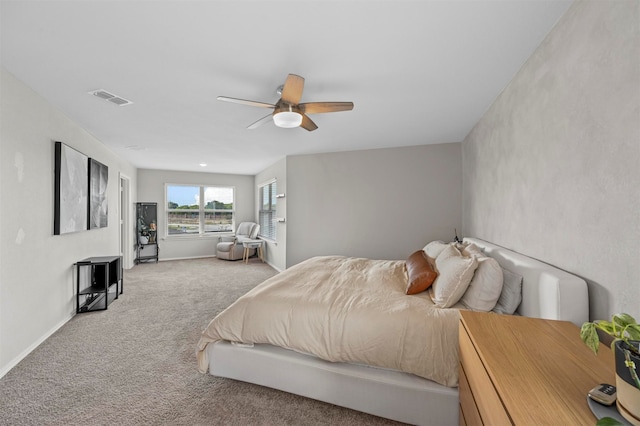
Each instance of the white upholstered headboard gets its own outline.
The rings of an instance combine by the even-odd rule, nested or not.
[[[485,241],[474,238],[464,238],[464,241],[473,243],[483,250],[485,254],[496,259],[502,267],[523,276],[522,295],[522,302],[517,310],[520,315],[532,317],[570,321],[580,327],[582,323],[589,320],[589,311],[588,290],[586,282],[581,278],[542,262]]]

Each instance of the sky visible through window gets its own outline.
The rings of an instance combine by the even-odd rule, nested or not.
[[[199,205],[199,186],[174,186],[172,185],[168,187],[168,201],[174,202],[180,205]],[[233,189],[228,187],[206,187],[205,194],[205,200],[215,200],[224,203],[233,203]]]

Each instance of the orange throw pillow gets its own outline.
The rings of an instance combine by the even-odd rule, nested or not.
[[[433,259],[429,258],[423,250],[418,250],[409,256],[406,262],[406,267],[408,278],[408,284],[405,293],[409,295],[417,294],[424,291],[432,285],[438,275],[435,269]]]

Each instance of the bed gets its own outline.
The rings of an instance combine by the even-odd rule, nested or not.
[[[453,305],[432,306],[439,302],[432,289],[409,296],[405,294],[409,261],[380,261],[332,256],[324,256],[307,260],[271,278],[249,292],[215,318],[203,332],[197,348],[199,370],[213,375],[258,384],[409,424],[458,425],[457,352],[457,331],[460,309],[470,308],[457,300]],[[580,278],[544,263],[479,239],[465,237],[464,244],[477,248],[495,264],[519,279],[519,300],[516,315],[569,321],[579,325],[588,320],[588,296],[586,283]],[[353,287],[353,295],[342,301],[345,287]],[[339,291],[325,295],[320,286],[333,287]],[[300,290],[304,302],[288,297]],[[328,306],[328,311],[316,313],[321,303]],[[276,300],[274,305],[266,305],[265,299]],[[265,327],[276,331],[267,337]],[[288,287],[291,276],[297,283]],[[348,270],[346,274],[335,272],[344,268]],[[375,287],[369,278],[376,275]],[[376,304],[380,305],[380,313],[375,313]]]

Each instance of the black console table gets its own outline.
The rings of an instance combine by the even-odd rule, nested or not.
[[[77,308],[76,313],[81,313],[99,310],[106,310],[108,306],[113,300],[117,299],[119,294],[123,294],[123,279],[122,260],[121,256],[102,256],[100,257],[90,257],[76,263],[76,276],[77,290],[76,294]]]

